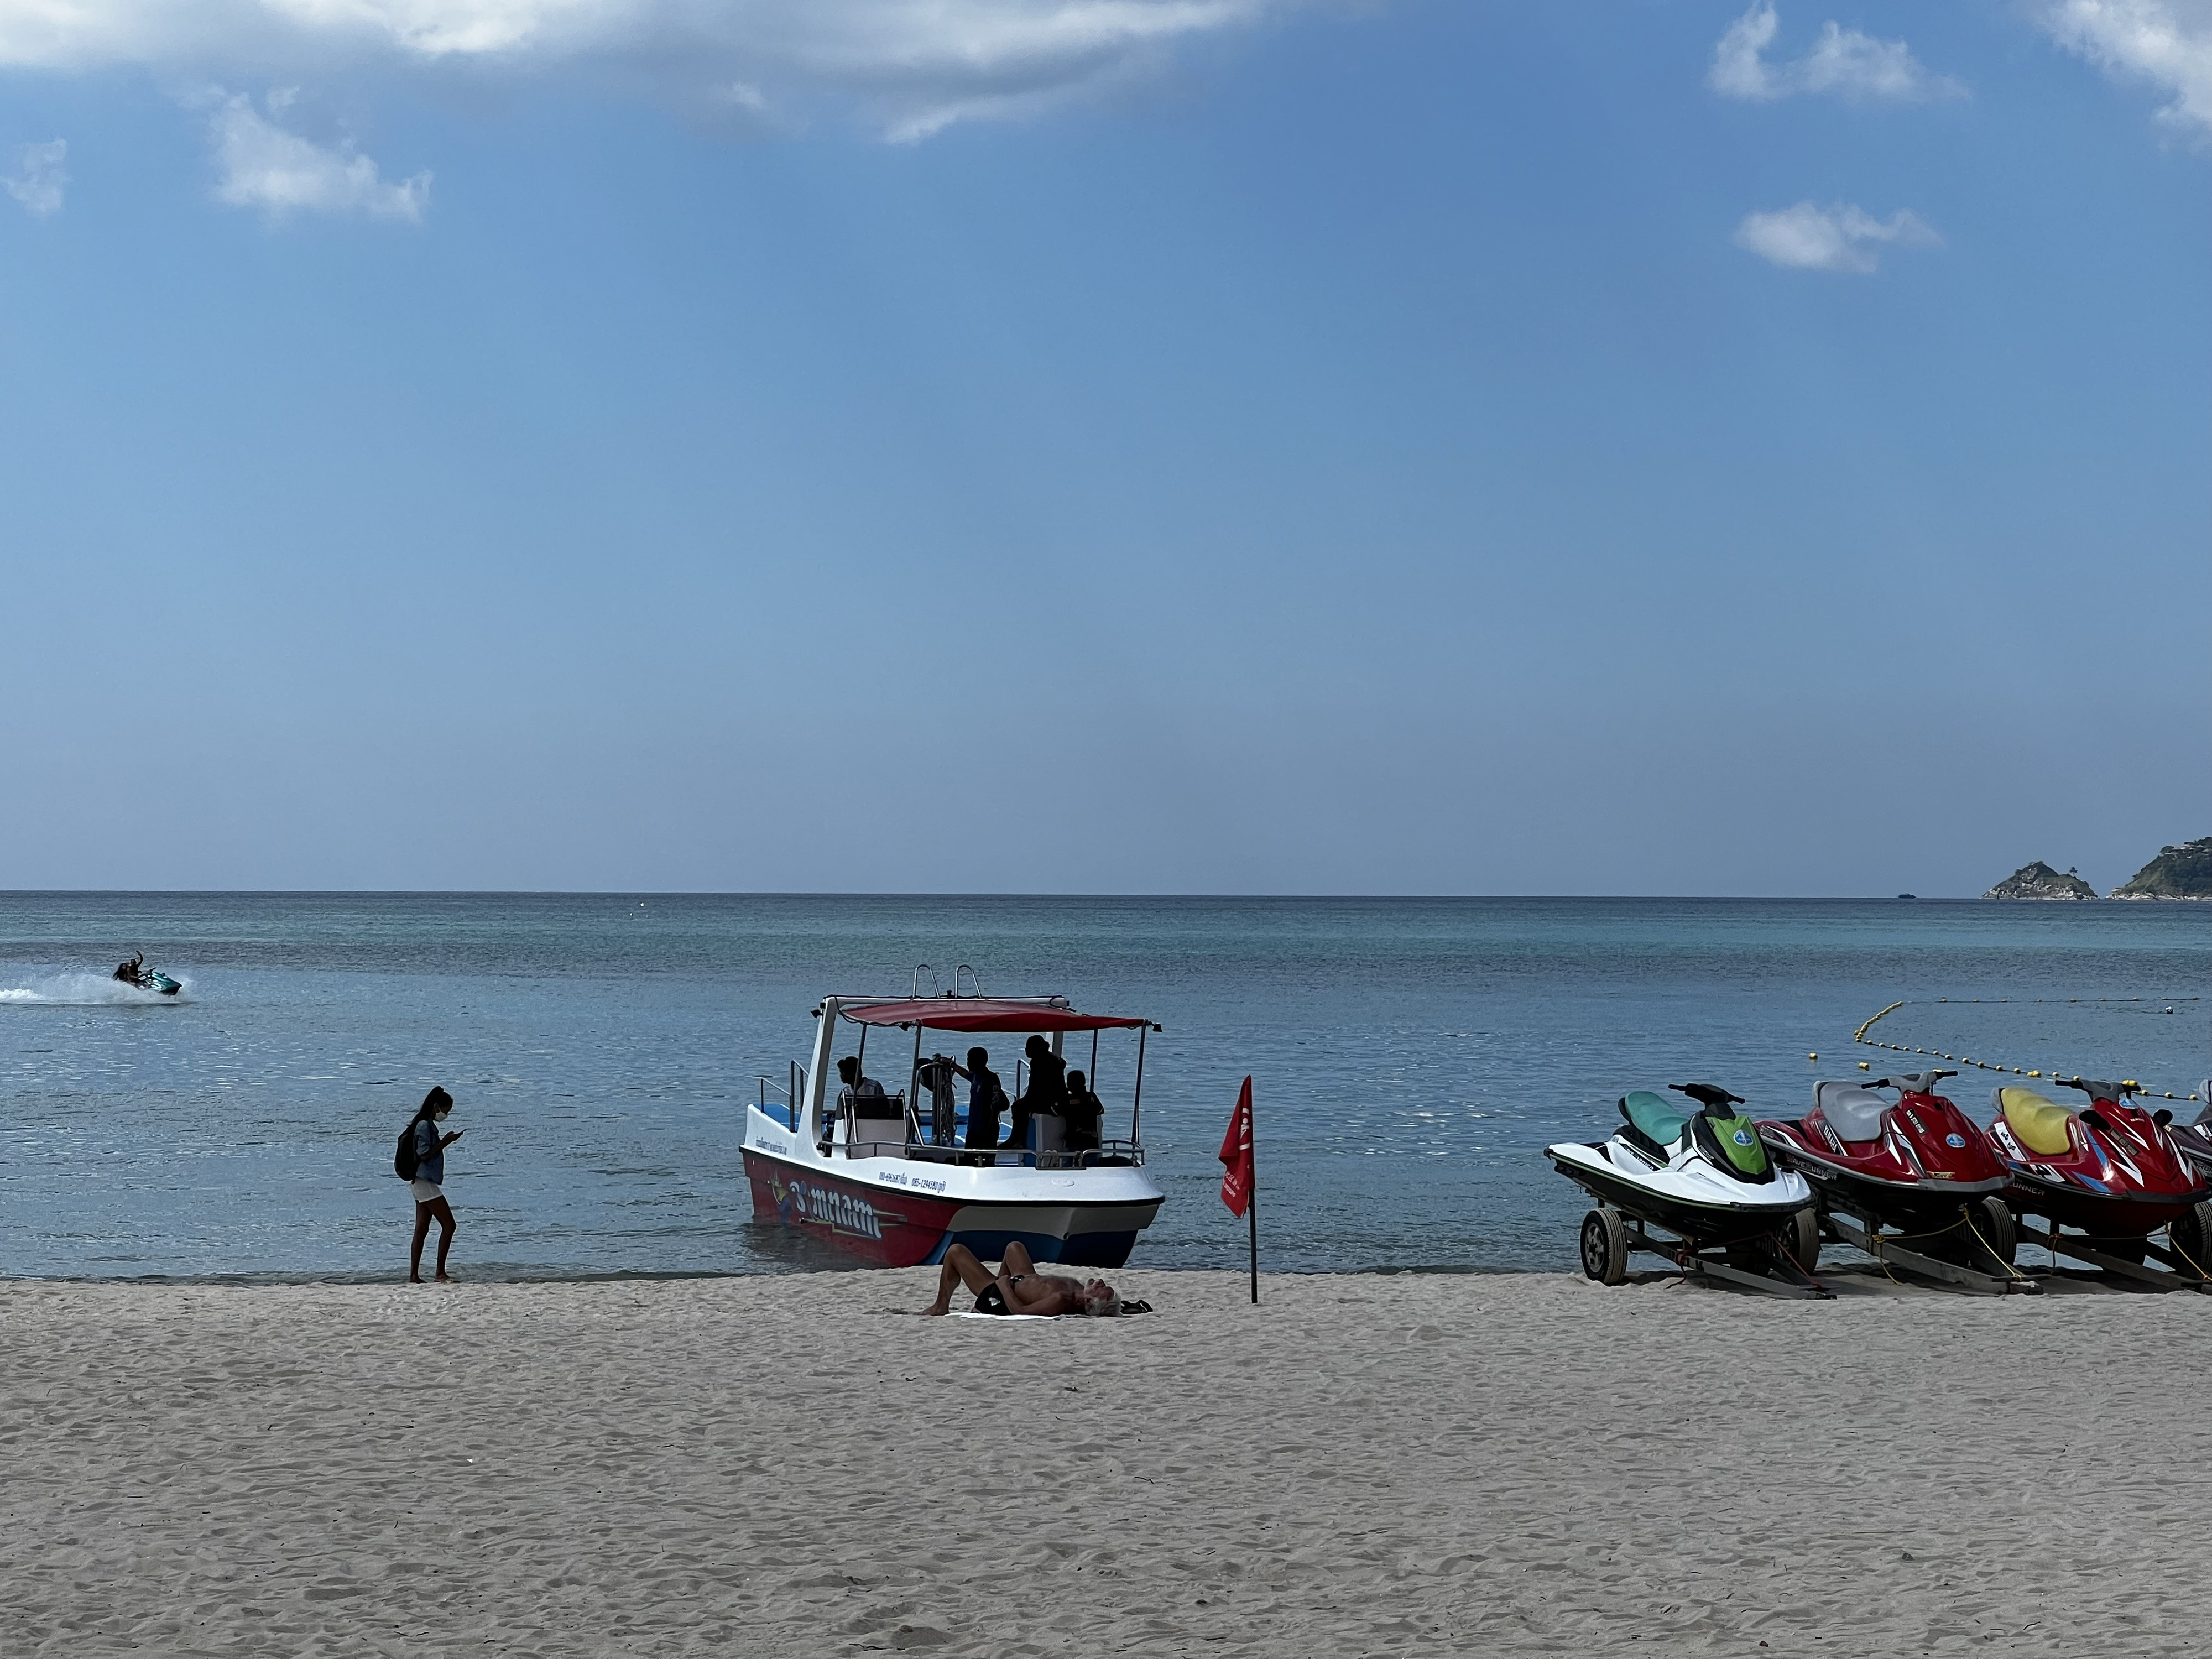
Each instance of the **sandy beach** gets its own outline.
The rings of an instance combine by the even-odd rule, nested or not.
[[[1255,1311],[1234,1275],[1122,1274],[1160,1312],[1108,1324],[914,1318],[933,1275],[915,1272],[538,1285],[233,1287],[6,1285],[0,1644],[9,1654],[837,1654],[925,1649],[948,1655],[1536,1653],[2202,1653],[2212,1435],[2196,1402],[2212,1355],[2212,1300],[2113,1294],[2002,1300],[1872,1294],[1798,1305],[1662,1283],[1607,1291],[1569,1276],[1277,1277]]]

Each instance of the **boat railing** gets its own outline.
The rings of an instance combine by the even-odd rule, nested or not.
[[[759,1089],[757,1104],[763,1115],[767,1115],[772,1097],[780,1099],[783,1104],[788,1127],[794,1131],[798,1128],[799,1108],[807,1068],[793,1060],[787,1081],[780,1084],[767,1073],[757,1074]]]
[[[991,1167],[1072,1170],[1108,1167],[1142,1167],[1145,1163],[1144,1147],[1132,1141],[1104,1140],[1099,1147],[1074,1151],[1041,1151],[1027,1148],[1002,1148],[994,1152],[970,1150],[958,1146],[939,1145],[915,1137],[902,1142],[889,1139],[872,1139],[862,1133],[848,1143],[849,1157],[901,1157],[912,1161]]]
[[[981,1000],[984,994],[977,972],[972,965],[963,963],[956,965],[952,971],[951,990],[947,991],[932,964],[921,962],[915,967],[910,983],[909,1000],[920,1000],[923,995],[921,988],[922,977],[927,975],[931,983],[930,997],[935,999],[969,997]],[[963,976],[969,989],[963,993]]]

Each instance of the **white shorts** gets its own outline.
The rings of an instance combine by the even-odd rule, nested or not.
[[[434,1202],[444,1197],[441,1187],[438,1184],[426,1180],[417,1178],[411,1182],[414,1200],[419,1204]]]

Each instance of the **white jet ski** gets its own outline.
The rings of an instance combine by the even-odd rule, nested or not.
[[[1790,1288],[1800,1293],[1824,1294],[1799,1263],[1816,1258],[1819,1241],[1811,1188],[1802,1176],[1780,1167],[1771,1158],[1752,1117],[1732,1110],[1742,1098],[1713,1085],[1669,1085],[1698,1104],[1686,1115],[1656,1092],[1638,1090],[1620,1100],[1622,1125],[1603,1143],[1558,1143],[1545,1149],[1556,1170],[1600,1201],[1583,1222],[1582,1261],[1588,1276],[1607,1284],[1622,1282],[1631,1248],[1663,1255],[1686,1269],[1698,1268],[1762,1289]],[[1674,1241],[1653,1240],[1647,1229],[1674,1235]],[[1712,1250],[1723,1251],[1725,1267],[1705,1256]]]

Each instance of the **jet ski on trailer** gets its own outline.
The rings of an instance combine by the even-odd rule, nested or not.
[[[2168,1131],[2172,1115],[2163,1108],[2149,1113],[2127,1100],[2142,1091],[2136,1083],[2055,1078],[2051,1080],[2089,1095],[2090,1105],[2070,1110],[2023,1086],[1999,1086],[1992,1091],[1996,1115],[1984,1133],[2011,1173],[2006,1199],[2016,1214],[2045,1218],[2048,1231],[2021,1223],[2021,1238],[2128,1279],[2164,1289],[2212,1289],[2212,1189]],[[2147,1256],[2172,1271],[2145,1266]],[[2162,1231],[2166,1244],[2151,1242]]]
[[[2037,1291],[2036,1282],[2013,1270],[2016,1224],[2001,1194],[2010,1174],[1975,1123],[1935,1089],[1954,1071],[1932,1069],[1865,1082],[1824,1081],[1814,1084],[1814,1107],[1801,1119],[1760,1121],[1758,1130],[1781,1164],[1804,1176],[1814,1190],[1820,1236],[1855,1246],[1887,1264],[1985,1294]],[[1897,1091],[1893,1102],[1875,1091]]]
[[[1624,1282],[1632,1249],[1662,1255],[1681,1269],[1771,1293],[1824,1299],[1829,1295],[1807,1271],[1819,1248],[1812,1190],[1802,1176],[1775,1165],[1753,1119],[1735,1111],[1743,1099],[1714,1085],[1669,1085],[1698,1104],[1686,1115],[1654,1091],[1634,1091],[1618,1103],[1623,1124],[1603,1143],[1558,1143],[1545,1149],[1555,1169],[1600,1201],[1582,1223],[1580,1256],[1587,1277],[1609,1285]]]
[[[2167,1132],[2176,1146],[2200,1173],[2212,1177],[2212,1079],[2202,1085],[2203,1099],[2208,1103],[2189,1125],[2167,1124]]]

